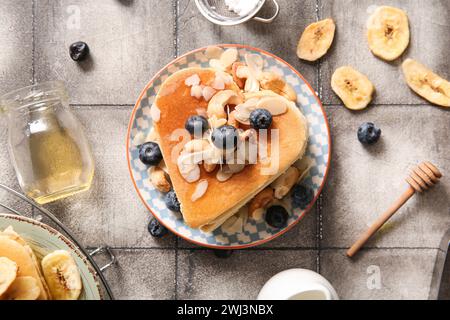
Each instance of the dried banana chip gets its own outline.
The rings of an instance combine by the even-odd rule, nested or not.
[[[412,90],[427,100],[435,104],[446,107],[450,107],[450,82],[442,78],[420,63],[412,59],[406,59],[402,65],[403,72],[407,83]]]
[[[397,59],[405,50],[409,43],[410,35],[408,18],[405,12],[397,8],[386,6],[382,6],[377,8],[367,21],[367,36],[370,49],[373,54],[385,60],[390,61]]]
[[[374,91],[374,87],[370,80],[363,74],[349,66],[344,66],[337,69],[332,76],[331,83],[332,89],[341,99],[346,107],[352,110],[359,110],[363,109],[371,102]]]
[[[308,25],[304,31],[299,41],[297,49],[297,54],[299,58],[304,60],[311,61],[315,61],[325,55],[330,47],[333,41],[335,32],[335,25],[333,19],[325,19]]]
[[[17,277],[8,289],[6,293],[2,297],[3,300],[37,300],[40,294],[41,290],[36,279],[32,277],[28,276],[21,277]]]

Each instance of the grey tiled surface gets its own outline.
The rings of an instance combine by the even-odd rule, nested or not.
[[[115,250],[114,252],[118,260],[116,265],[105,272],[105,275],[112,288],[114,294],[117,298],[126,299],[175,299],[175,293],[176,282],[175,273],[175,265],[176,254],[174,250],[138,249],[128,249],[126,250]]]
[[[263,283],[278,272],[295,266],[319,271],[333,283],[341,298],[424,299],[428,297],[432,270],[440,238],[450,225],[449,195],[450,184],[446,178],[431,191],[409,202],[353,261],[345,257],[345,250],[367,226],[405,187],[403,180],[409,166],[426,159],[436,162],[445,174],[450,172],[448,151],[450,112],[431,106],[411,92],[403,82],[398,66],[406,56],[417,58],[449,79],[450,60],[445,49],[450,45],[449,31],[450,1],[364,0],[280,0],[281,11],[278,20],[267,26],[253,22],[240,26],[225,28],[213,26],[197,12],[193,0],[152,1],[24,0],[1,0],[0,5],[0,20],[7,23],[0,31],[0,93],[38,81],[61,78],[67,84],[75,112],[84,126],[92,146],[96,163],[96,175],[90,191],[48,206],[78,237],[85,246],[94,247],[105,244],[113,247],[118,259],[118,265],[108,270],[106,275],[117,298],[172,299],[255,298]],[[140,91],[156,71],[178,54],[213,43],[238,43],[256,46],[277,54],[298,69],[321,95],[330,121],[333,143],[332,166],[327,186],[315,209],[287,234],[259,248],[235,252],[228,260],[219,260],[208,250],[199,249],[172,235],[159,241],[151,238],[146,229],[150,216],[135,194],[128,175],[124,145],[128,120],[134,103]],[[412,37],[410,47],[402,58],[392,63],[386,63],[372,56],[367,47],[364,31],[368,11],[381,4],[393,4],[406,10],[410,19]],[[329,80],[334,68],[348,63],[367,74],[377,88],[376,105],[363,112],[355,113],[346,110],[330,89]],[[295,57],[295,45],[304,27],[318,18],[332,16],[337,24],[336,40],[327,56],[313,64],[300,61]],[[0,181],[18,189],[17,182],[6,151],[6,119],[0,119]],[[375,121],[383,130],[382,141],[371,148],[363,148],[356,139],[357,126],[364,121]],[[92,60],[81,64],[74,63],[68,56],[68,46],[75,40],[87,40],[92,50]],[[380,289],[370,289],[367,284],[371,277],[367,270],[380,269]],[[0,200],[16,207],[17,203],[0,192]],[[73,19],[78,9],[80,13],[79,29]]]
[[[408,187],[404,180],[409,169],[420,161],[428,160],[436,164],[444,172],[450,171],[450,159],[445,151],[449,137],[448,128],[450,121],[450,113],[432,106],[422,105],[418,106],[375,106],[362,113],[353,113],[341,106],[328,107],[327,110],[332,129],[334,148],[330,178],[324,192],[323,209],[323,239],[321,243],[323,247],[346,247],[359,236],[378,215],[382,213]],[[367,245],[373,247],[437,247],[441,238],[450,225],[450,182],[447,178],[443,180],[427,193],[411,199],[383,228]],[[382,138],[376,145],[366,148],[356,140],[356,130],[361,123],[370,120],[382,128]]]
[[[143,1],[128,1],[106,0],[99,1],[79,0],[64,0],[60,1],[37,0],[35,11],[36,81],[61,79],[65,81],[71,93],[71,102],[75,104],[133,104],[144,85],[159,69],[174,58],[174,42],[173,27],[175,19],[172,2],[155,0]],[[67,59],[69,44],[81,40],[87,42],[92,52],[91,59],[80,64],[74,63],[71,59]],[[79,12],[79,25],[76,18]]]
[[[321,255],[322,266],[321,272],[338,291],[341,299],[375,299],[379,300],[400,299],[428,299],[433,265],[437,253],[437,249],[372,249],[361,251],[359,256],[352,260],[348,259],[343,250],[322,250]]]
[[[33,66],[32,62],[33,58],[32,5],[32,1],[1,0],[0,3],[0,19],[2,26],[0,29],[0,41],[3,45],[0,55],[0,95],[6,93],[19,87],[30,85],[32,80]],[[16,54],[20,51],[20,55]]]
[[[16,177],[11,164],[8,152],[6,149],[7,143],[7,123],[6,118],[2,118],[0,114],[0,143],[1,147],[0,158],[0,163],[1,183],[2,183],[15,189],[18,190],[18,185]],[[10,197],[8,193],[4,190],[0,188],[0,203],[5,206],[19,210],[24,210],[28,214],[32,213],[31,208],[28,204],[23,203],[23,201],[15,197]],[[10,213],[7,209],[0,207],[0,212],[5,212]]]
[[[256,299],[260,289],[273,275],[286,269],[294,268],[303,268],[315,270],[316,264],[317,252],[312,250],[244,250],[236,253],[226,260],[217,258],[208,251],[198,250],[179,252],[178,263],[178,298],[183,299]]]

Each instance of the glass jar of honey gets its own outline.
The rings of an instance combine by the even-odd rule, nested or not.
[[[72,112],[68,102],[67,90],[62,82],[47,82],[23,88],[9,93],[0,98],[0,109],[8,118],[8,148],[20,185],[25,194],[41,205],[89,189],[94,175],[94,162],[89,144],[80,123]]]

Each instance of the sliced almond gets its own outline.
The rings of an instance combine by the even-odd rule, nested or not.
[[[220,60],[225,69],[230,68],[233,63],[237,60],[238,56],[238,52],[237,50],[233,48],[228,48],[230,49],[225,50],[223,54],[221,55]]]
[[[253,110],[257,109],[257,105],[259,101],[259,98],[253,98],[249,99],[244,103],[236,106],[235,109],[236,112],[234,116],[237,121],[241,123],[246,125],[250,125],[249,117],[250,115]]]
[[[177,161],[179,172],[188,183],[192,183],[200,179],[200,166],[197,164],[203,160],[203,152],[197,152],[195,153],[181,153]]]
[[[216,117],[218,116],[214,115],[210,117],[209,117],[208,121],[211,128],[214,129],[222,126],[226,124],[227,123],[227,119],[225,118],[218,118]]]
[[[220,71],[216,71],[216,73],[215,77],[221,78],[223,80],[226,85],[233,83],[233,77],[229,74],[226,72]]]
[[[196,188],[194,192],[191,197],[191,201],[194,202],[204,196],[208,188],[208,181],[204,179],[202,180],[201,180],[197,183]]]
[[[225,70],[225,68],[219,59],[211,59],[209,62],[210,67],[218,70]]]
[[[161,114],[160,110],[157,106],[156,103],[153,103],[150,110],[150,115],[153,121],[157,123],[158,122],[160,121],[160,114]]]
[[[215,46],[210,46],[206,48],[205,53],[206,57],[210,59],[220,59],[220,58],[224,51],[221,47]]]
[[[219,77],[216,77],[213,82],[212,81],[211,87],[217,90],[224,90],[225,88],[225,83],[223,79]]]
[[[245,61],[247,65],[250,69],[253,75],[257,78],[258,78],[260,74],[261,74],[264,67],[264,61],[260,54],[246,54],[245,57]]]
[[[258,103],[257,104],[257,109],[265,109],[267,110],[274,116],[283,114],[287,112],[288,106],[286,102],[285,98],[279,97],[267,97],[260,99]]]
[[[191,183],[198,181],[200,177],[200,169],[198,165],[187,165],[180,167],[179,165],[180,173],[186,181],[186,182]]]
[[[195,99],[199,99],[203,97],[203,88],[199,85],[193,85],[191,88],[191,96],[197,98]]]
[[[206,85],[203,89],[202,94],[205,101],[209,102],[216,92],[216,90],[214,88],[207,86]]]
[[[237,68],[243,66],[245,66],[245,64],[241,62],[234,62],[232,66],[232,74],[234,82],[237,84],[240,89],[244,89],[245,85],[245,79],[237,76]]]
[[[185,79],[185,85],[191,87],[195,85],[199,85],[201,80],[198,74],[193,74],[193,75]]]
[[[242,79],[247,79],[245,80],[244,91],[247,92],[258,92],[260,88],[260,84],[258,80],[257,81],[257,76],[253,73],[250,67],[246,66],[238,66],[236,70],[236,76]]]

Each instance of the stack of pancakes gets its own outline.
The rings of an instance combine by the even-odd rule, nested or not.
[[[160,114],[159,120],[154,122],[156,131],[159,136],[159,143],[172,183],[175,192],[181,205],[181,211],[186,224],[193,228],[200,228],[204,231],[211,231],[217,228],[236,213],[260,192],[286,171],[293,164],[304,155],[308,138],[308,132],[306,119],[294,103],[286,99],[288,110],[283,114],[274,116],[271,129],[279,129],[279,158],[278,171],[270,175],[261,175],[262,164],[258,163],[245,166],[244,170],[234,175],[228,180],[224,182],[218,181],[214,172],[210,174],[201,168],[200,179],[208,181],[208,189],[204,196],[194,202],[190,199],[196,188],[196,183],[188,183],[181,175],[173,158],[173,154],[180,145],[189,141],[173,141],[172,134],[177,130],[184,128],[186,120],[191,116],[198,114],[198,110],[208,108],[208,102],[191,96],[191,88],[185,84],[186,79],[194,75],[198,75],[203,83],[210,83],[215,77],[216,69],[188,68],[175,73],[163,83],[157,96],[155,102]],[[241,95],[243,94],[238,86],[233,82],[225,86],[225,90],[232,90]],[[271,150],[269,136],[267,149]],[[277,95],[271,91],[270,95]],[[255,94],[263,94],[261,91]]]

